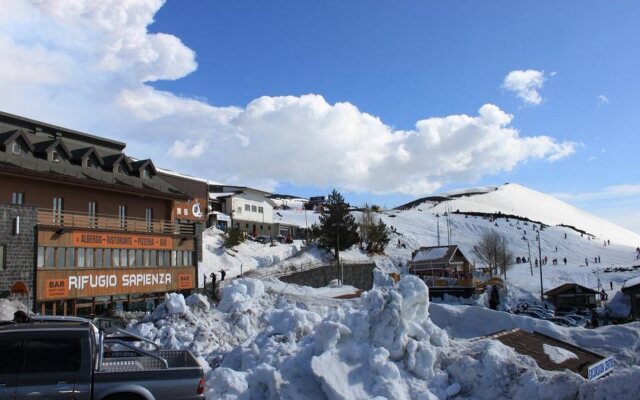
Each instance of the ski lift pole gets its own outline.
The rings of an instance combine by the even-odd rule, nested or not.
[[[538,231],[537,234],[538,243],[539,257],[540,278],[541,296],[541,303],[544,304],[543,280],[542,273],[542,266],[541,245],[541,238],[540,231]]]
[[[528,251],[529,259],[530,268],[531,276],[533,276],[533,268],[531,258],[531,253],[529,240],[527,240]]]

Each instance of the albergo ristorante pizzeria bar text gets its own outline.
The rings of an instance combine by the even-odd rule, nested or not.
[[[149,308],[169,291],[178,291],[188,294],[197,286],[196,264],[200,256],[202,224],[205,220],[200,199],[187,194],[161,178],[151,160],[132,159],[123,153],[126,144],[4,113],[0,113],[0,268],[0,297],[19,298],[42,315],[105,315],[110,309],[141,310]],[[206,185],[202,186],[202,198],[206,198]]]

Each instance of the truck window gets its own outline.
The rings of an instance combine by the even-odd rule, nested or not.
[[[21,372],[22,360],[20,349],[20,340],[12,339],[0,339],[0,360],[0,375],[7,374],[17,374]]]
[[[71,372],[79,370],[81,358],[80,338],[35,338],[33,339],[25,339],[24,343],[25,359],[25,373]]]

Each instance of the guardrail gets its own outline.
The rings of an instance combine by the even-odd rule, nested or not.
[[[58,227],[83,228],[101,230],[112,230],[166,234],[195,235],[195,230],[193,224],[186,224],[165,220],[136,218],[132,217],[120,217],[112,215],[94,214],[83,213],[67,211],[61,211],[50,209],[38,209],[38,224]]]
[[[262,278],[273,277],[278,278],[300,272],[307,271],[319,268],[324,268],[338,265],[336,260],[321,262],[314,262],[295,264],[283,264],[270,267],[270,271],[262,272],[256,269],[243,274],[244,277],[251,277]],[[347,260],[341,259],[340,262],[343,266],[352,265],[363,265],[374,264],[373,261],[361,259],[357,260]]]

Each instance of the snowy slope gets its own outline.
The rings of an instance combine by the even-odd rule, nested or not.
[[[463,193],[477,193],[466,196],[456,197],[445,203],[428,202],[423,204],[425,211],[428,207],[430,212],[443,214],[446,210],[446,203],[452,211],[494,213],[499,212],[521,216],[550,225],[558,225],[562,224],[575,227],[596,236],[598,241],[609,240],[614,243],[637,247],[640,243],[640,235],[588,213],[553,197],[517,184],[506,184],[498,187],[487,187],[447,193],[443,195],[459,195]]]

